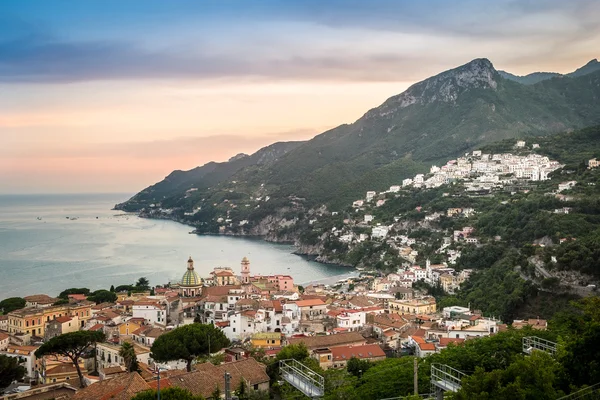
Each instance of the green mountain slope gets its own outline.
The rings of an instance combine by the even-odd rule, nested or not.
[[[420,170],[424,171],[430,164],[451,158],[483,144],[524,135],[542,135],[600,123],[600,70],[577,77],[565,77],[547,80],[531,85],[525,85],[503,78],[487,59],[476,59],[467,64],[440,74],[415,84],[402,93],[387,100],[380,106],[371,110],[353,124],[341,125],[297,146],[271,163],[238,169],[235,173],[222,179],[207,195],[224,190],[237,193],[238,198],[250,198],[260,193],[279,199],[295,196],[307,199],[305,205],[327,204],[332,205],[343,203],[362,193],[367,185],[374,190],[381,190]],[[163,195],[171,207],[189,207],[193,205],[189,200],[182,202],[185,185],[172,185],[167,181]],[[139,209],[148,203],[147,189],[125,206]]]
[[[508,72],[499,70],[498,72],[503,78],[517,82],[526,85],[530,85],[553,78],[560,77],[577,77],[589,74],[600,70],[600,63],[597,59],[593,59],[577,70],[567,74],[563,74],[552,72],[536,72],[522,76],[515,75]]]
[[[201,193],[212,186],[230,178],[241,169],[267,165],[274,163],[278,158],[302,144],[301,140],[290,142],[278,142],[263,148],[251,155],[242,154],[232,157],[229,161],[220,163],[211,162],[188,171],[175,170],[162,181],[145,189],[126,202],[115,206],[116,208],[128,211],[136,211],[153,203],[159,203],[174,196],[178,198],[190,189],[194,188]]]

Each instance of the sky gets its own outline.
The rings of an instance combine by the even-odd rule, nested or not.
[[[422,1],[382,0],[262,0],[258,1],[116,0],[1,0],[0,5],[0,193],[41,193],[136,192],[158,181],[176,169],[186,170],[210,161],[225,161],[239,152],[250,153],[276,141],[304,140],[335,126],[355,121],[369,110],[418,81],[476,58],[488,57],[497,68],[521,75],[537,71],[570,72],[600,55],[600,2],[593,0],[490,0]]]

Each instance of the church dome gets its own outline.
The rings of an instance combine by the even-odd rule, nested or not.
[[[181,286],[185,286],[189,287],[200,286],[202,285],[202,280],[194,270],[193,261],[190,255],[188,261],[187,270],[184,274],[181,281]]]
[[[184,274],[181,281],[181,286],[198,286],[202,285],[202,283],[201,279],[196,272],[192,269],[188,269]]]

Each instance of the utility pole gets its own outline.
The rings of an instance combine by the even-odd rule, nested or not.
[[[417,395],[418,395],[418,366],[417,357],[414,357],[414,383],[413,381],[414,389],[414,394]]]
[[[225,400],[232,400],[230,386],[230,382],[231,376],[227,371],[224,376],[225,378]]]

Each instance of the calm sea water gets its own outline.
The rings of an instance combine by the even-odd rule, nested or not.
[[[179,280],[185,271],[188,256],[194,257],[196,272],[205,277],[216,266],[228,266],[239,272],[241,259],[246,256],[250,259],[252,273],[268,274],[281,273],[292,275],[298,284],[318,281],[329,282],[356,274],[347,268],[316,263],[294,254],[291,246],[272,244],[258,240],[229,237],[192,235],[188,233],[192,228],[170,221],[145,219],[111,210],[112,206],[127,199],[129,195],[96,194],[92,195],[17,195],[0,196],[0,299],[42,293],[54,295],[68,287],[87,287],[93,290],[132,283],[144,275],[153,285]]]

